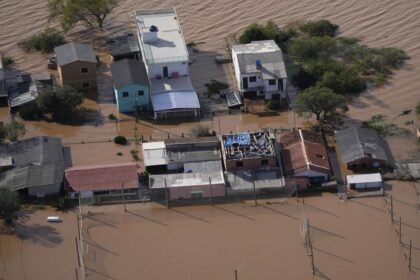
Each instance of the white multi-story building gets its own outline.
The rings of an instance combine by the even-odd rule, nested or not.
[[[140,10],[135,12],[136,23],[143,62],[145,63],[147,73],[150,81],[151,91],[150,97],[155,119],[161,119],[185,117],[186,118],[199,117],[200,109],[199,101],[190,79],[188,65],[189,58],[188,53],[176,12],[174,8],[167,9]]]
[[[248,44],[234,45],[232,47],[232,59],[235,71],[235,76],[238,87],[243,97],[254,95],[258,97],[263,97],[267,100],[272,99],[274,94],[278,94],[286,98],[287,88],[287,75],[281,49],[278,46],[273,40],[266,40],[264,41],[254,41]]]

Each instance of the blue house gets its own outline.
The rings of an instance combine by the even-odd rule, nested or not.
[[[147,111],[150,107],[150,88],[147,73],[144,65],[142,61],[130,59],[124,59],[111,64],[111,70],[114,83],[114,93],[119,112],[126,113],[135,111],[136,106],[139,111]]]

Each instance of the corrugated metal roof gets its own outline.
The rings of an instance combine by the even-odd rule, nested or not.
[[[382,160],[387,161],[388,159],[385,150],[383,146],[384,144],[382,140],[377,133],[377,132],[371,129],[358,127],[352,127],[336,132],[335,135],[336,141],[339,147],[340,153],[342,158],[345,163],[349,163],[362,158],[369,158]]]
[[[95,63],[97,63],[96,55],[91,45],[84,44],[72,42],[70,43],[64,44],[54,48],[54,51],[57,57],[57,61],[58,65],[63,66],[73,62],[80,61]]]
[[[253,171],[239,170],[232,172],[225,172],[229,187],[233,190],[238,191],[253,191],[253,179],[255,180],[255,189],[274,188],[280,188],[285,187],[285,181],[280,169],[271,169],[269,170],[263,170]]]
[[[41,136],[27,139],[9,144],[0,145],[0,157],[12,156],[14,168],[1,173],[0,176],[0,188],[8,188],[12,190],[17,190],[31,187],[61,184],[63,177],[64,169],[63,148],[61,138]]]
[[[149,82],[146,69],[143,62],[131,59],[124,59],[111,64],[112,77],[114,82],[114,87],[118,89],[132,84],[146,85],[149,86]]]
[[[150,80],[151,84],[151,92],[154,93],[158,93],[170,91],[175,91],[194,90],[189,76],[179,76],[181,77],[171,78],[166,78],[156,79],[152,77],[151,76],[152,79]]]
[[[151,97],[154,112],[176,109],[200,109],[200,104],[196,92],[192,90],[188,91],[172,91],[152,94]]]
[[[249,44],[237,45],[232,46],[232,52],[237,55],[238,63],[240,70],[241,74],[261,72],[263,79],[287,78],[287,74],[281,50],[272,39],[267,41],[254,41]],[[261,69],[257,69],[256,62],[258,59],[261,63],[262,67]]]
[[[349,184],[366,183],[382,182],[382,178],[380,173],[371,173],[373,174],[368,174],[352,175],[348,175],[346,176],[348,185]]]
[[[139,182],[137,170],[137,164],[133,162],[128,163],[112,164],[75,167],[70,168],[65,171],[65,176],[67,184],[74,192],[83,191],[96,191],[122,189],[133,189],[139,187]]]

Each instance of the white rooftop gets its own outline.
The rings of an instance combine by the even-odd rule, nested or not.
[[[277,44],[276,44],[274,40],[264,40],[262,41],[251,41],[253,42],[247,44],[233,45],[231,50],[237,53],[261,53],[272,52],[281,51]]]
[[[149,143],[144,143],[142,144],[143,154],[143,159],[145,167],[150,166],[163,165],[167,164],[166,155],[165,143],[163,142],[151,142]]]
[[[151,100],[154,112],[161,111],[177,109],[200,109],[200,104],[198,99],[197,94],[194,90],[187,90],[183,91],[170,91],[158,93],[151,94]]]
[[[373,173],[371,174],[350,175],[347,175],[347,182],[348,184],[367,183],[382,182],[382,178],[380,173]]]
[[[150,79],[151,87],[151,93],[158,93],[162,92],[171,91],[194,90],[189,76],[181,76],[180,77],[174,78]]]
[[[176,12],[174,8],[170,8],[168,9],[140,10],[135,12],[137,26],[140,33],[140,42],[148,65],[153,64],[169,62],[188,62],[188,53]],[[143,34],[149,32],[151,26],[157,27],[157,41],[146,43]]]

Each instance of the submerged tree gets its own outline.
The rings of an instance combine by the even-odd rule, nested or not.
[[[49,18],[54,19],[59,18],[60,24],[64,31],[68,31],[75,25],[80,22],[84,24],[88,27],[93,27],[98,26],[102,28],[105,19],[118,4],[118,0],[91,0],[87,1],[83,0],[49,0],[48,4],[49,6]]]
[[[1,123],[0,126],[0,143],[1,143],[6,139],[10,141],[11,142],[16,141],[20,138],[24,136],[26,132],[25,125],[20,122],[15,121],[5,124]]]
[[[312,87],[305,90],[298,95],[296,101],[296,111],[301,115],[307,113],[312,113],[316,115],[316,118],[321,124],[325,118],[329,114],[333,114],[339,109],[346,109],[346,99],[341,95],[335,93],[327,88]]]
[[[19,196],[17,192],[11,191],[8,189],[0,189],[0,217],[4,218],[6,224],[11,224],[16,217],[16,212],[20,209],[20,205]]]

